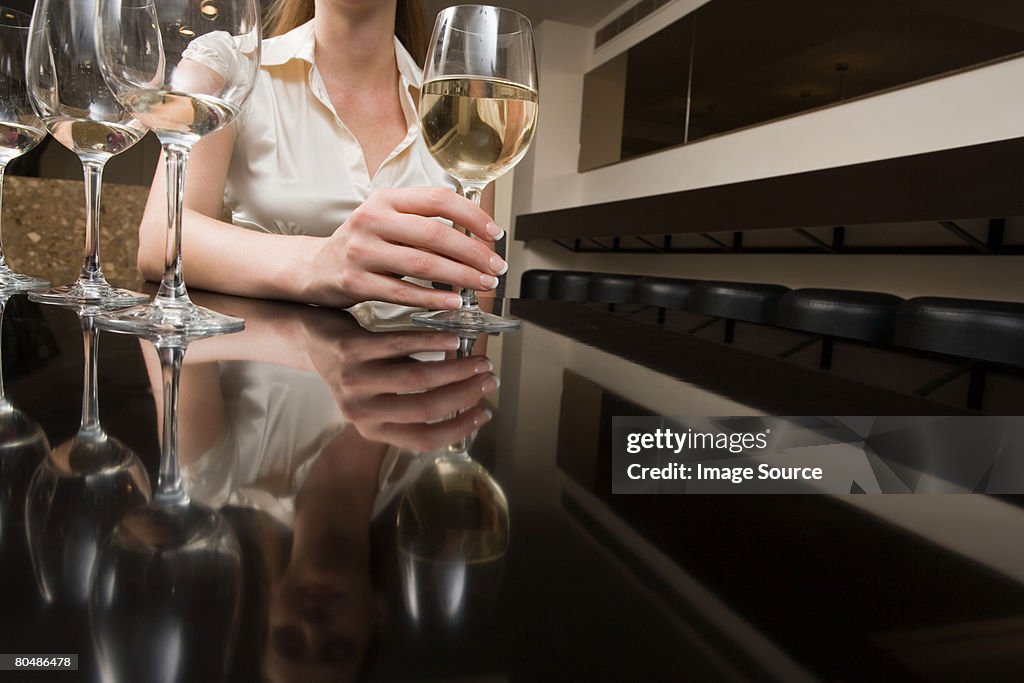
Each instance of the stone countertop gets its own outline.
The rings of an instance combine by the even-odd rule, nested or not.
[[[85,204],[84,183],[80,181],[60,180],[7,176],[4,181],[2,226],[4,251],[9,264],[17,271],[46,278],[55,284],[71,283],[78,275],[82,266],[85,223]],[[133,280],[139,277],[136,265],[136,255],[138,247],[138,229],[148,193],[148,187],[104,183],[101,209],[102,213],[100,231],[101,264],[107,279]]]

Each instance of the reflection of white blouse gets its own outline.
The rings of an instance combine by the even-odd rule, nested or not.
[[[314,33],[311,21],[287,33],[264,41],[262,64],[254,90],[236,124],[237,138],[227,178],[224,203],[231,211],[234,225],[271,233],[330,236],[377,187],[445,186],[455,190],[459,186],[432,160],[419,132],[413,89],[420,87],[423,74],[396,37],[395,48],[400,77],[399,96],[408,127],[406,137],[389,155],[371,179],[359,143],[334,110],[314,61]]]
[[[327,385],[318,374],[265,363],[242,361],[224,361],[220,364],[220,380],[225,410],[225,430],[216,443],[198,459],[181,469],[186,490],[193,499],[215,508],[230,505],[254,507],[270,514],[287,526],[291,526],[295,497],[312,465],[324,447],[342,431],[345,421]]]

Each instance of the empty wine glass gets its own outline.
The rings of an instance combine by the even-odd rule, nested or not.
[[[181,480],[178,447],[178,398],[181,366],[188,340],[180,337],[155,338],[163,379],[161,455],[157,486],[152,502],[131,512],[120,521],[102,548],[95,571],[90,602],[90,615],[101,672],[105,681],[223,681],[230,659],[237,625],[241,553],[239,543],[231,527],[218,512],[190,500]]]
[[[223,519],[187,506],[182,517],[154,515],[154,507],[128,516],[112,533],[97,559],[90,598],[90,621],[100,678],[105,683],[182,683],[226,681],[231,664],[238,627],[241,584],[241,550],[235,535]],[[179,536],[180,525],[192,526],[192,522],[215,525],[203,531],[205,542],[192,547]]]
[[[146,132],[142,125],[123,109],[106,85],[97,63],[95,26],[96,0],[36,0],[28,44],[28,88],[32,104],[46,128],[55,139],[78,156],[82,164],[85,182],[86,217],[84,259],[80,275],[75,283],[32,294],[32,300],[47,303],[88,305],[128,306],[148,301],[148,295],[114,287],[107,282],[101,268],[99,243],[102,172],[109,159],[135,145]]]
[[[83,333],[84,377],[80,428],[72,439],[56,447],[38,467],[29,485],[25,508],[26,526],[32,563],[40,593],[49,602],[83,604],[88,596],[94,564],[101,544],[124,515],[147,502],[150,496],[150,486],[144,467],[136,454],[103,430],[99,417],[97,370],[98,335],[94,320],[97,309],[80,309],[79,314]]]
[[[4,547],[4,535],[9,526],[22,521],[25,496],[31,476],[39,464],[50,452],[48,441],[43,429],[27,415],[13,406],[5,395],[2,372],[2,360],[0,360],[0,548]],[[4,312],[10,293],[0,289],[0,327],[1,331]]]
[[[30,17],[23,13],[0,5],[0,214],[2,214],[2,192],[4,172],[8,163],[35,147],[45,137],[45,130],[32,108],[26,88],[26,47],[29,33]],[[12,291],[23,291],[48,287],[49,281],[16,273],[8,267],[0,242],[0,288]]]
[[[235,119],[254,84],[260,61],[260,20],[258,0],[99,0],[98,37],[100,66],[108,83],[120,102],[159,138],[165,153],[168,196],[168,220],[163,279],[153,303],[110,314],[100,325],[105,328],[144,334],[213,334],[242,329],[244,322],[196,305],[189,299],[182,274],[181,229],[185,173],[190,150],[200,138],[223,128]]]
[[[479,206],[482,192],[485,186],[512,168],[525,154],[532,140],[538,116],[538,93],[532,27],[528,18],[512,10],[482,5],[462,5],[444,9],[438,14],[430,41],[419,107],[421,129],[429,151],[440,166],[460,183],[465,195]],[[482,332],[498,332],[519,328],[519,321],[480,311],[474,290],[462,289],[462,308],[457,310],[415,314],[411,317],[418,324],[435,328]]]

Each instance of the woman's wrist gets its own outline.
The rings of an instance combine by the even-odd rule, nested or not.
[[[268,281],[275,290],[275,298],[305,303],[324,303],[321,299],[323,295],[319,281],[316,265],[317,254],[325,245],[326,240],[316,237],[296,235],[283,236],[280,241],[278,255],[275,260],[278,266],[277,270]]]

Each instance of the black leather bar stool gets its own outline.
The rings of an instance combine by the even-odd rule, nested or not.
[[[925,395],[967,371],[971,372],[967,403],[969,408],[981,409],[985,383],[984,361],[1024,366],[1024,304],[1018,303],[930,297],[907,300],[898,308],[894,340],[896,345],[970,359],[948,375],[921,388],[917,393]]]
[[[884,293],[827,289],[801,289],[784,293],[778,303],[776,321],[778,325],[818,334],[877,343],[888,343],[892,340],[897,308],[904,301],[899,297]]]
[[[837,337],[874,343],[887,344],[892,341],[897,308],[903,300],[899,297],[884,293],[829,289],[801,289],[783,294],[778,303],[776,321],[778,325],[820,335],[810,339],[782,353],[779,357],[787,357],[821,339],[820,367],[827,369],[832,367],[833,338]]]
[[[587,288],[592,273],[575,271],[558,271],[552,277],[549,298],[556,300],[566,301],[583,302],[587,300]]]
[[[634,285],[640,277],[636,275],[600,273],[594,273],[588,281],[587,290],[587,301],[608,304],[609,310],[614,311],[616,304],[627,304],[635,302]]]
[[[520,299],[537,299],[542,300],[550,298],[550,286],[553,275],[558,272],[554,270],[534,269],[523,273],[521,277]]]
[[[907,300],[899,309],[896,322],[895,343],[902,346],[968,358],[1024,366],[1024,304],[1018,303],[930,297]]]
[[[635,284],[641,276],[625,274],[593,273],[588,281],[587,294],[587,301],[602,303],[631,303],[635,302],[634,290]]]
[[[693,286],[698,280],[661,277],[643,277],[636,281],[634,291],[635,300],[639,303],[658,308],[658,324],[664,324],[666,316],[666,310],[687,310],[690,293]]]
[[[688,309],[693,312],[726,319],[725,341],[730,344],[733,340],[736,320],[760,324],[774,324],[777,306],[780,296],[791,290],[785,286],[770,284],[707,281],[697,283],[692,287],[688,302]]]
[[[636,302],[665,309],[680,310],[686,310],[692,287],[699,281],[690,279],[683,279],[659,277],[643,277],[638,280],[635,285]]]

